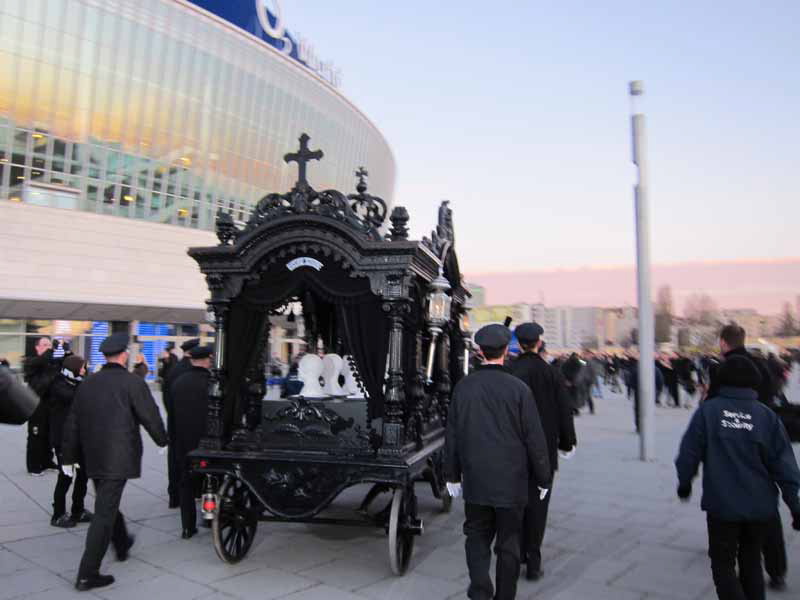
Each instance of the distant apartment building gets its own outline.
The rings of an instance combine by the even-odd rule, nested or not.
[[[758,314],[756,310],[752,309],[726,309],[720,311],[720,321],[724,324],[733,322],[744,328],[749,341],[753,341],[758,338],[774,334],[775,325],[774,327],[775,319],[767,316]]]
[[[476,307],[472,310],[472,319],[476,328],[489,323],[502,323],[507,316],[511,316],[513,325],[528,321],[537,321],[544,329],[543,339],[552,350],[577,350],[587,348],[593,349],[611,345],[616,346],[625,345],[631,340],[631,333],[637,326],[638,313],[635,307],[604,308],[600,307],[548,307],[541,303],[529,304],[497,305],[481,306],[476,303]]]
[[[465,286],[471,295],[471,299],[468,306],[477,307],[482,307],[486,305],[486,291],[484,287],[479,285],[466,282]]]

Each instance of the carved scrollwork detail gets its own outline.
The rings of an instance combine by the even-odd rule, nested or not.
[[[231,215],[225,212],[220,209],[217,214],[216,225],[216,234],[219,240],[222,245],[228,245],[233,242],[239,233],[239,231],[235,224]]]
[[[265,424],[265,442],[269,445],[282,445],[282,440],[301,440],[312,445],[320,444],[326,447],[359,448],[368,448],[370,443],[369,433],[359,425],[354,425],[354,418],[344,418],[334,411],[318,403],[312,403],[301,397],[290,401],[289,405],[264,418]]]
[[[354,213],[376,231],[382,226],[386,219],[387,213],[387,205],[383,199],[371,195],[367,193],[367,187],[366,178],[368,174],[364,167],[360,167],[355,174],[359,181],[356,187],[357,194],[348,195],[348,198],[351,202],[350,206]]]
[[[432,233],[430,238],[424,236],[422,241],[435,255],[443,259],[448,247],[452,247],[455,241],[452,210],[449,206],[449,201],[445,200],[440,204],[438,215],[438,223],[436,228]]]

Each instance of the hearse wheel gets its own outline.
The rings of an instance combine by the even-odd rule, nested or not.
[[[212,538],[217,555],[225,562],[231,564],[237,563],[245,557],[251,547],[255,537],[258,523],[258,516],[256,507],[257,501],[249,489],[240,479],[226,478],[219,492],[219,505],[212,523]]]
[[[413,552],[414,542],[414,537],[421,534],[423,529],[422,521],[417,518],[417,501],[412,487],[406,489],[399,487],[394,490],[388,525],[390,567],[395,575],[402,575],[406,572]]]

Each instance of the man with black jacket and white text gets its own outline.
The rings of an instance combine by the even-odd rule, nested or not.
[[[703,493],[701,507],[707,514],[709,553],[714,582],[719,600],[763,600],[765,596],[761,559],[762,548],[770,522],[777,513],[778,488],[793,516],[793,528],[800,530],[800,472],[785,429],[775,413],[758,401],[757,390],[762,381],[757,368],[747,356],[733,355],[726,358],[717,372],[718,392],[697,409],[681,442],[679,454],[675,461],[679,480],[678,496],[685,501],[690,497],[692,481],[703,463]]]
[[[760,356],[752,354],[745,348],[746,332],[741,326],[732,323],[723,327],[720,333],[719,342],[721,357],[722,361],[734,356],[745,356],[754,364],[760,375],[760,382],[756,389],[758,401],[771,408],[775,408],[774,386],[773,377],[765,359]],[[785,580],[788,569],[788,562],[782,523],[780,513],[776,511],[767,528],[763,549],[765,569],[770,578],[769,584],[772,589],[781,590],[786,587]],[[709,387],[706,398],[710,398],[719,394],[720,385],[719,376],[720,363],[716,363],[709,371]]]

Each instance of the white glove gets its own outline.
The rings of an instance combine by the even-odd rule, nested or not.
[[[539,491],[539,497],[540,501],[545,499],[550,489],[546,488],[538,487]]]
[[[61,465],[61,472],[66,476],[71,478],[74,477],[76,466],[77,465]]]
[[[569,451],[565,451],[559,450],[559,454],[563,459],[567,460],[571,459],[574,455],[576,451],[576,447],[574,445]]]
[[[461,483],[456,483],[446,482],[446,487],[448,492],[451,497],[456,498],[461,496],[462,492],[462,487]]]

